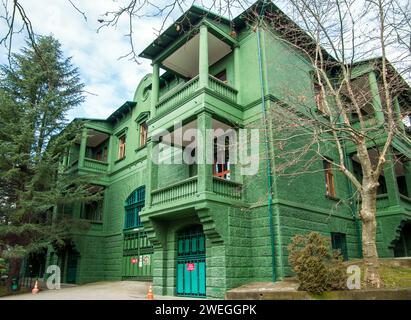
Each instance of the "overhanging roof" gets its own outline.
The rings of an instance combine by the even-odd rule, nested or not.
[[[136,107],[136,102],[130,101],[126,101],[123,105],[111,114],[106,120],[111,122],[114,121],[130,111],[135,105]]]
[[[200,7],[193,5],[168,28],[147,47],[139,55],[139,57],[150,59],[153,59],[157,56],[166,48],[175,41],[182,35],[186,33],[186,31],[191,29],[193,25],[195,25],[202,19],[206,17],[212,20],[218,21],[229,26],[230,20],[224,17],[217,14],[211,12]],[[177,31],[177,26],[179,27]]]

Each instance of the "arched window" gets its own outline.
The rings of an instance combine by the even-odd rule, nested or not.
[[[124,229],[130,229],[134,228],[143,227],[140,219],[140,212],[145,204],[145,185],[133,191],[127,199],[125,205],[125,220]]]

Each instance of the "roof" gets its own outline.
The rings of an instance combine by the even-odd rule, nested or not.
[[[139,57],[150,59],[154,58],[158,55],[167,47],[171,44],[194,25],[195,25],[205,17],[222,22],[223,23],[228,25],[232,22],[229,19],[197,6],[193,5],[182,15],[168,28],[148,46],[139,54]]]
[[[110,115],[107,119],[107,121],[114,121],[120,117],[127,113],[135,106],[136,106],[136,102],[130,101],[126,101],[125,103]]]

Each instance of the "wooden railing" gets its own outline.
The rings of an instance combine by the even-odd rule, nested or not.
[[[210,89],[223,96],[234,102],[236,102],[237,98],[237,90],[233,88],[227,84],[211,75],[209,75],[209,84],[208,84]]]
[[[108,167],[108,163],[96,160],[95,159],[85,158],[84,161],[84,168],[91,169],[100,172],[107,172]]]
[[[157,205],[167,203],[173,201],[190,197],[197,193],[197,177],[194,177],[187,179],[175,184],[153,191],[151,194],[152,199],[151,202],[152,205]]]
[[[388,199],[388,194],[379,194],[381,195],[377,195],[377,209],[381,209],[386,208],[390,206],[389,197]]]
[[[189,99],[197,90],[201,89],[199,85],[199,76],[196,76],[187,82],[172,89],[168,92],[161,96],[159,101],[156,106],[156,115],[160,115],[168,111],[173,107],[177,105],[185,100]],[[210,75],[209,74],[208,88],[220,95],[234,102],[238,101],[237,100],[237,90],[220,80]]]
[[[405,195],[400,194],[401,205],[404,207],[409,209],[410,211],[411,209],[411,198]]]
[[[242,197],[242,185],[239,183],[216,177],[213,177],[213,192],[222,196],[235,199],[241,199]]]
[[[164,113],[172,107],[183,101],[191,96],[195,92],[196,92],[199,86],[199,77],[197,76],[184,84],[173,89],[169,92],[163,95],[158,103],[156,107],[156,114],[158,115]]]
[[[369,115],[364,117],[364,124],[365,130],[368,130],[377,126],[379,124],[375,115]],[[361,129],[361,128],[359,120],[355,121],[352,121],[352,125],[353,129],[357,130],[357,131]]]

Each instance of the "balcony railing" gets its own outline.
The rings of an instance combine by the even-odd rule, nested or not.
[[[241,199],[242,195],[242,185],[238,183],[224,179],[219,178],[217,177],[213,177],[213,192],[220,195],[224,197],[235,199]]]
[[[402,206],[409,209],[410,211],[411,209],[411,198],[407,196],[400,194],[400,198],[401,204]]]
[[[91,169],[95,171],[101,172],[103,173],[107,172],[108,167],[108,163],[96,160],[95,159],[85,158],[84,161],[84,168]]]
[[[197,76],[180,86],[175,87],[168,92],[163,95],[160,99],[156,106],[156,115],[160,115],[168,111],[175,106],[187,100],[196,92],[200,89],[199,82],[199,76]],[[208,88],[216,93],[221,96],[233,102],[237,102],[237,90],[229,85],[214,77],[209,74],[209,79]]]
[[[195,92],[196,92],[199,86],[199,77],[197,76],[184,84],[173,89],[169,92],[162,96],[156,107],[156,114],[158,115],[164,113],[172,107],[178,104],[187,99]]]
[[[227,84],[216,78],[210,75],[209,76],[209,88],[224,97],[225,97],[234,102],[236,102],[237,98],[237,90],[233,88]]]
[[[153,205],[157,205],[164,204],[169,202],[186,198],[190,197],[197,193],[197,182],[198,180],[196,176],[191,178],[187,179],[175,184],[156,190],[151,193],[152,198],[151,203]]]
[[[388,194],[380,194],[378,195],[377,196],[377,209],[382,209],[386,208],[390,206],[390,202],[388,196]]]

